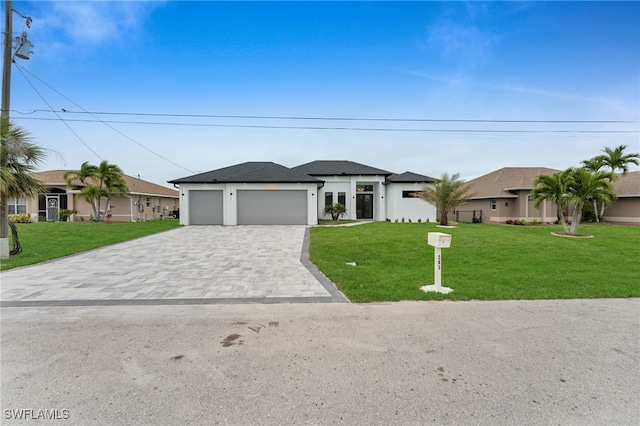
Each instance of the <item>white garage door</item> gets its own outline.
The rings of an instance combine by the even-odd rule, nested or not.
[[[189,193],[189,223],[192,225],[223,225],[223,190],[191,190]]]
[[[307,203],[307,190],[237,190],[238,225],[306,225],[308,220]]]

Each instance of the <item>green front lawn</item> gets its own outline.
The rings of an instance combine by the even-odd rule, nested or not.
[[[587,239],[567,238],[552,236],[550,232],[563,232],[559,226],[516,226],[460,223],[456,229],[438,228],[434,223],[398,223],[377,222],[349,227],[316,227],[311,229],[310,259],[352,302],[367,302],[413,300],[471,300],[640,297],[640,227],[601,225],[580,225],[580,235],[591,234],[595,238]],[[451,248],[442,249],[442,285],[453,288],[454,292],[447,295],[421,292],[418,287],[434,283],[434,249],[426,243],[428,232],[444,232],[452,235]],[[349,266],[346,262],[356,262],[356,266]]]
[[[23,252],[6,260],[1,260],[0,269],[4,270],[37,263],[100,247],[172,229],[179,226],[179,220],[159,220],[157,221],[116,223],[64,222],[17,224],[18,236]]]

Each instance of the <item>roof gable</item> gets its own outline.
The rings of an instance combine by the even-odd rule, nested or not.
[[[388,176],[393,174],[388,171],[372,167],[351,161],[319,160],[291,168],[294,170],[312,176],[329,176],[348,175],[352,176],[369,175],[377,175]]]
[[[247,162],[239,164],[170,181],[169,183],[181,184],[182,183],[314,183],[318,184],[323,182],[322,181],[306,174],[272,162]]]
[[[387,177],[387,183],[430,183],[436,181],[436,179],[423,175],[407,171],[401,174],[393,174]]]

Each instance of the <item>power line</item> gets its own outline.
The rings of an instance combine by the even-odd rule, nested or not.
[[[99,122],[105,125],[117,133],[153,154],[166,161],[188,172],[196,174],[197,173],[169,159],[154,151],[137,141],[110,125],[107,121],[102,120],[92,113],[86,110],[81,106],[32,73],[25,69],[24,70],[46,86],[82,110],[87,114],[92,116],[96,119],[91,122]],[[23,72],[23,68],[18,65],[18,68],[31,86],[49,107],[51,111],[45,110],[41,111],[54,112],[57,117],[66,124],[72,132],[79,138],[75,132],[73,132],[64,120],[60,116],[44,99],[29,80]],[[69,121],[79,121],[77,120],[66,120]],[[94,154],[96,153],[89,148]],[[85,143],[87,147],[89,146]],[[80,139],[83,143],[82,139]]]
[[[632,123],[639,123],[640,121],[628,120],[518,120],[496,119],[461,119],[411,118],[355,117],[326,117],[284,116],[242,115],[187,114],[169,113],[118,112],[96,111],[89,112],[85,110],[81,111],[73,111],[65,110],[65,114],[115,115],[136,116],[174,117],[197,118],[251,119],[295,120],[318,121],[375,121],[398,122],[444,122],[467,123],[535,123],[540,124],[544,123],[553,124],[609,124]],[[47,110],[40,110],[36,109],[27,113],[20,111],[14,111],[24,115],[39,112],[52,112]]]
[[[16,62],[14,62],[17,68],[30,86],[50,109],[55,113],[58,118],[79,141],[97,157],[101,160],[105,160],[101,156],[88,145],[68,124],[51,106],[23,72],[23,68]]]
[[[277,129],[304,130],[369,131],[388,132],[411,132],[454,133],[584,133],[613,134],[627,134],[640,133],[636,130],[530,130],[524,129],[520,130],[490,129],[420,129],[398,128],[358,127],[303,126],[254,125],[230,124],[192,123],[140,121],[105,120],[97,119],[93,120],[87,119],[66,119],[66,121],[75,122],[95,123],[98,122],[108,125],[108,123],[117,124],[150,125],[182,126],[201,127],[234,128]],[[62,119],[51,118],[31,117],[20,117],[17,119],[44,121],[57,121]],[[119,130],[113,129],[119,133]]]

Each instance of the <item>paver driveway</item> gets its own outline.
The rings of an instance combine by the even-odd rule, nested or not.
[[[308,260],[308,228],[304,226],[188,226],[37,265],[1,272],[1,306],[148,304],[316,302],[347,301],[344,297]]]

